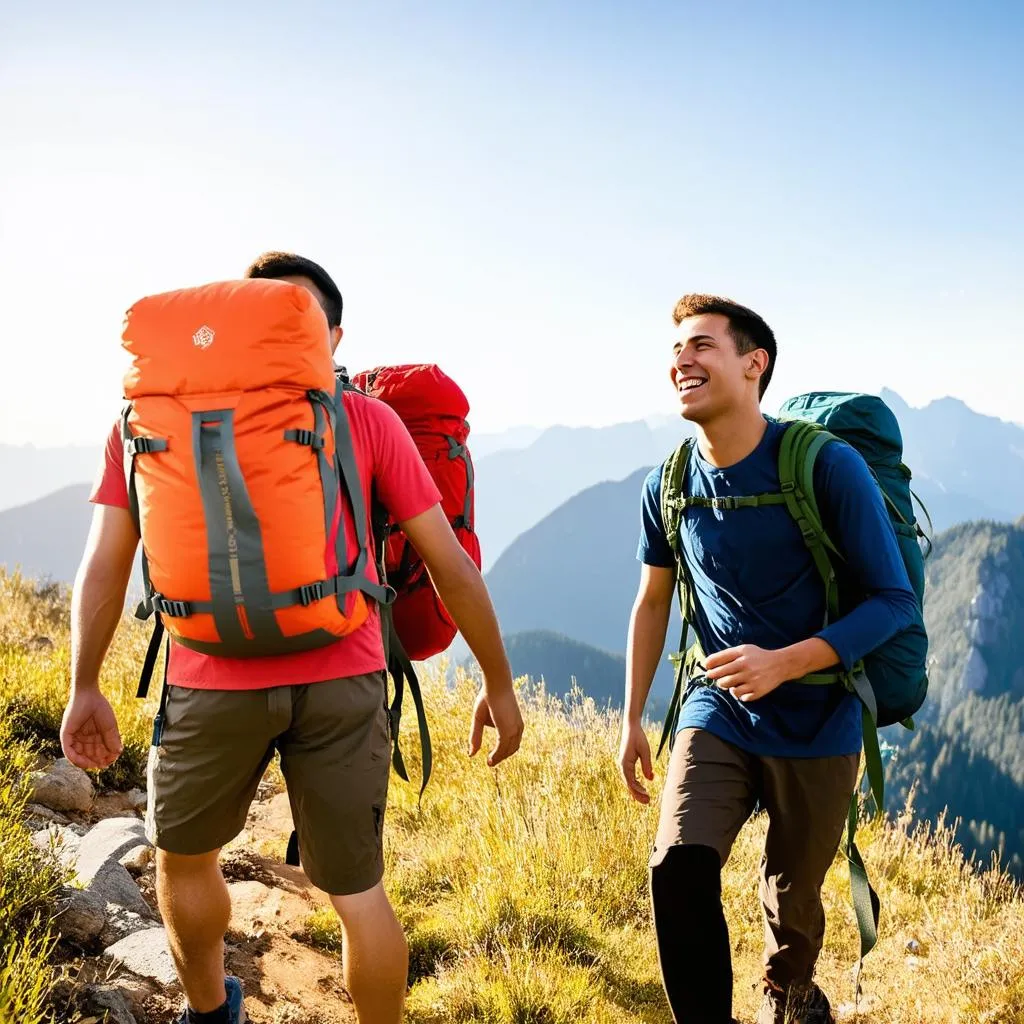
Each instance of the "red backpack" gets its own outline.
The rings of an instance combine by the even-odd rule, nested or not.
[[[461,388],[433,363],[381,367],[357,374],[351,382],[368,395],[388,404],[405,423],[442,497],[442,507],[459,542],[480,569],[482,563],[479,541],[474,530],[474,473],[472,460],[466,444],[470,429],[466,419],[470,406]],[[423,661],[448,649],[458,630],[433,587],[423,561],[395,523],[383,522],[377,541],[384,544],[383,559],[387,582],[396,592],[391,614],[395,633],[410,661]]]
[[[404,422],[441,494],[442,507],[460,543],[480,569],[482,563],[479,541],[474,531],[474,469],[467,445],[469,402],[460,387],[433,363],[378,367],[349,377],[343,367],[336,370],[342,387],[356,389],[389,405]],[[425,660],[449,648],[458,630],[433,587],[423,561],[399,528],[376,501],[371,511],[375,552],[382,582],[395,591],[393,603],[379,605],[387,666],[396,688],[389,712],[393,737],[393,766],[403,781],[410,781],[399,746],[399,727],[406,682],[415,705],[422,751],[421,798],[432,772],[432,751],[423,698],[412,662]],[[285,862],[300,865],[297,834],[292,831]]]

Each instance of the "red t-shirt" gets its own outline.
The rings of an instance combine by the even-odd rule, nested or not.
[[[326,647],[301,653],[247,658],[224,658],[194,651],[172,642],[167,681],[176,685],[207,689],[256,689],[317,682],[374,672],[386,668],[379,616],[375,603],[370,602],[370,614],[362,628]],[[345,401],[368,517],[372,491],[397,522],[417,516],[440,502],[441,496],[402,420],[383,402],[355,392],[345,392]],[[90,496],[90,502],[128,509],[129,505],[119,422],[108,437],[101,469]],[[372,556],[367,567],[370,579],[378,580]]]

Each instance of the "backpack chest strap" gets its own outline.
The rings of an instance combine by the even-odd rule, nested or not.
[[[786,505],[786,496],[781,493],[768,493],[751,496],[718,496],[714,497],[700,496],[688,496],[676,498],[679,510],[683,512],[690,508],[707,508],[722,511],[729,511],[739,509]]]

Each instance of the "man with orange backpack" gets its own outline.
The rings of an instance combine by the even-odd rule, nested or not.
[[[220,849],[241,832],[260,778],[276,748],[280,753],[306,873],[331,898],[344,930],[344,979],[361,1024],[395,1024],[402,1016],[408,966],[408,946],[382,886],[382,837],[393,728],[387,705],[382,617],[396,591],[378,577],[370,509],[381,509],[419,557],[444,607],[481,663],[485,682],[474,709],[469,748],[475,754],[489,725],[498,732],[487,762],[492,768],[519,749],[523,724],[496,618],[476,560],[458,540],[441,503],[441,494],[400,417],[389,405],[336,381],[332,356],[342,338],[340,291],[321,266],[293,254],[267,253],[249,268],[245,279],[147,297],[129,310],[122,339],[134,362],[124,381],[129,406],[108,439],[102,470],[93,491],[94,521],[72,596],[72,690],[60,733],[68,760],[86,769],[103,769],[118,759],[122,746],[115,715],[98,687],[102,662],[120,619],[136,551],[142,539],[145,609],[169,635],[164,684],[150,753],[147,834],[157,849],[157,893],[172,955],[188,1001],[179,1024],[235,1024],[246,1019],[239,979],[224,976],[224,943],[231,903],[218,863]],[[143,675],[153,669],[154,644]]]

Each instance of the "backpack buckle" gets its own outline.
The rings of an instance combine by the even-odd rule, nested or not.
[[[295,429],[297,430],[287,432],[285,436],[301,445],[309,447],[315,451],[323,448],[325,444],[323,437],[308,429]]]
[[[798,519],[797,524],[804,539],[809,545],[818,543],[818,538],[816,533],[806,519]]]
[[[781,489],[783,493],[788,494],[793,492],[796,490],[796,486],[795,481],[782,481],[781,484]]]
[[[325,596],[324,591],[324,584],[322,580],[315,583],[304,585],[299,588],[299,601],[305,607],[315,601],[321,600]]]
[[[155,595],[153,601],[153,607],[161,614],[170,618],[185,618],[191,616],[191,607],[188,602],[179,600],[169,600],[159,595]]]
[[[130,455],[148,454],[165,451],[167,448],[167,442],[163,439],[140,436],[137,436],[126,439],[125,446]]]

